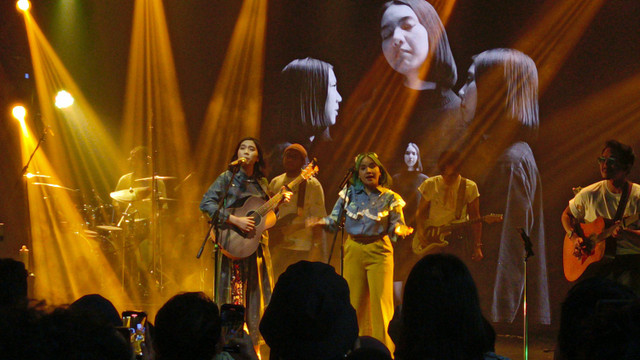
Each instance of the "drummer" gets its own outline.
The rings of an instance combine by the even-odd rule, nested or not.
[[[118,199],[114,199],[113,203],[117,214],[123,215],[129,203],[132,203],[125,215],[130,214],[139,222],[150,219],[152,214],[151,191],[151,173],[150,158],[147,148],[143,146],[137,146],[130,152],[130,156],[128,160],[131,172],[121,176],[116,186],[115,191],[128,190],[132,191],[124,198]],[[157,180],[157,196],[160,198],[166,198],[166,188],[165,183],[161,180]],[[166,208],[166,202],[161,208]]]
[[[130,254],[134,256],[136,262],[135,266],[140,274],[148,272],[152,266],[152,242],[150,238],[150,220],[152,216],[152,183],[150,158],[147,148],[143,146],[139,146],[131,150],[129,160],[130,172],[121,176],[114,191],[111,195],[116,213],[115,223],[119,225],[124,231],[124,235],[128,242],[127,246],[131,249]],[[166,187],[164,181],[157,179],[157,199],[166,198]],[[167,203],[158,204],[159,209],[166,209]],[[130,272],[131,277],[145,278],[134,274]],[[140,285],[146,288],[144,279]],[[144,289],[145,292],[151,289]]]

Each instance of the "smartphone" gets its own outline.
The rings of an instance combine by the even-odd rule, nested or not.
[[[223,304],[220,311],[221,321],[221,334],[224,340],[223,351],[230,352],[239,352],[239,347],[229,345],[230,340],[242,333],[244,329],[245,315],[245,309],[243,305]]]
[[[129,340],[131,345],[136,356],[142,356],[142,344],[145,340],[145,336],[147,329],[147,314],[142,311],[124,311],[122,314],[123,326],[128,329],[129,335]]]

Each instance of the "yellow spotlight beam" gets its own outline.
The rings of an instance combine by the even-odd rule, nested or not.
[[[55,131],[56,137],[49,139],[35,155],[29,167],[30,172],[46,175],[43,179],[25,177],[30,217],[36,286],[36,297],[52,303],[68,303],[85,294],[100,292],[118,304],[130,302],[126,295],[122,293],[114,263],[107,260],[107,254],[100,249],[101,239],[85,232],[83,228],[84,220],[79,210],[83,204],[82,194],[91,189],[103,190],[111,187],[112,175],[118,173],[119,152],[108,134],[29,12],[25,12],[24,17],[34,71],[34,76],[43,122]],[[64,109],[57,109],[54,105],[55,94],[61,89],[66,89],[75,99],[74,105]],[[25,161],[35,148],[38,136],[23,137],[22,152]],[[32,124],[26,126],[27,134],[31,134]]]
[[[136,0],[134,8],[133,21],[124,106],[122,136],[124,149],[129,150],[140,145],[146,146],[152,154],[151,171],[158,175],[169,175],[181,180],[193,171],[193,163],[183,107],[181,102],[177,76],[163,4],[161,0]],[[152,218],[149,245],[141,245],[151,249],[151,259],[146,258],[139,262],[150,262],[161,278],[145,271],[146,284],[154,284],[166,281],[170,278],[178,280],[172,283],[180,288],[164,288],[167,296],[172,291],[202,290],[199,281],[186,280],[189,274],[183,268],[193,269],[197,246],[190,243],[184,234],[187,230],[196,226],[199,213],[194,211],[195,193],[202,191],[196,186],[179,186],[180,181],[166,181],[169,198],[179,198],[183,201],[171,205],[174,209],[178,207],[181,226],[174,226],[176,219],[156,217]],[[156,304],[162,304],[166,299],[152,298],[159,294],[152,291],[150,300]],[[156,209],[162,209],[163,203],[155,202]],[[134,300],[143,300],[137,296],[143,294],[133,293]],[[153,312],[158,309],[151,308],[146,310]],[[175,240],[182,237],[182,241]]]
[[[154,128],[154,139],[158,140],[154,146],[158,151],[156,155],[158,168],[153,170],[176,176],[186,176],[191,170],[191,152],[186,129],[185,118],[181,100],[167,25],[161,0],[137,0],[135,4],[133,26],[128,69],[123,131],[124,149],[130,149],[139,145],[152,146],[150,130]]]
[[[556,179],[562,183],[568,188],[582,184],[584,180],[584,175],[581,171],[567,172],[566,169],[574,168],[576,163],[583,159],[593,157],[593,163],[589,163],[587,168],[595,168],[595,157],[600,151],[605,141],[614,138],[626,143],[635,143],[640,136],[640,129],[637,125],[640,121],[640,104],[637,100],[637,90],[640,86],[640,72],[628,79],[593,94],[579,103],[574,104],[551,115],[543,125],[546,128],[542,131],[549,136],[544,142],[555,144],[556,149],[548,154],[543,154],[542,161],[553,161],[552,165],[547,165],[546,170],[548,178]],[[577,132],[581,136],[574,136]]]
[[[560,1],[548,0],[543,7],[539,15],[534,20],[535,25],[515,44],[515,48],[530,56],[537,65],[539,76],[539,94],[543,93],[551,82],[599,10],[606,0],[578,1]]]
[[[197,144],[197,164],[203,183],[210,183],[223,170],[238,140],[245,136],[259,136],[261,117],[267,6],[267,0],[244,0],[232,35],[229,47],[207,110],[204,126]]]
[[[35,81],[43,121],[52,127],[64,140],[53,144],[59,147],[49,155],[65,181],[78,183],[85,191],[92,188],[104,191],[110,189],[114,177],[120,172],[122,157],[119,150],[86,99],[29,13],[25,13],[25,20],[34,69]],[[61,110],[54,106],[54,100],[60,89],[64,89],[74,96],[74,106]]]

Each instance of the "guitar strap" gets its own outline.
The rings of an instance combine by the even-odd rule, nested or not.
[[[460,184],[458,190],[456,202],[455,216],[456,220],[460,219],[462,215],[462,210],[464,206],[465,195],[466,191],[466,179],[463,177],[461,177]]]
[[[299,216],[303,216],[304,204],[306,190],[306,187],[307,181],[304,181],[299,184],[298,189],[297,210]]]
[[[630,192],[631,183],[628,180],[626,185],[623,189],[618,207],[615,216],[613,220],[616,221],[621,220],[624,214],[628,200]]]
[[[267,185],[266,178],[256,178],[255,181],[260,189],[262,190],[267,199],[269,199],[268,193],[269,194]]]
[[[613,221],[618,221],[622,219],[625,211],[629,196],[631,186],[631,182],[627,181],[626,185],[623,189],[618,207],[615,215]],[[606,240],[605,250],[605,254],[611,257],[615,257],[617,249],[617,241],[612,238]]]

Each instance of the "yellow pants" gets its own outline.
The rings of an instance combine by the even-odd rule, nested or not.
[[[368,244],[363,244],[355,241],[349,236],[345,243],[344,277],[349,286],[351,303],[357,314],[360,336],[371,336],[383,342],[393,354],[394,350],[394,345],[387,333],[387,327],[394,313],[393,284],[393,247],[388,236]]]

